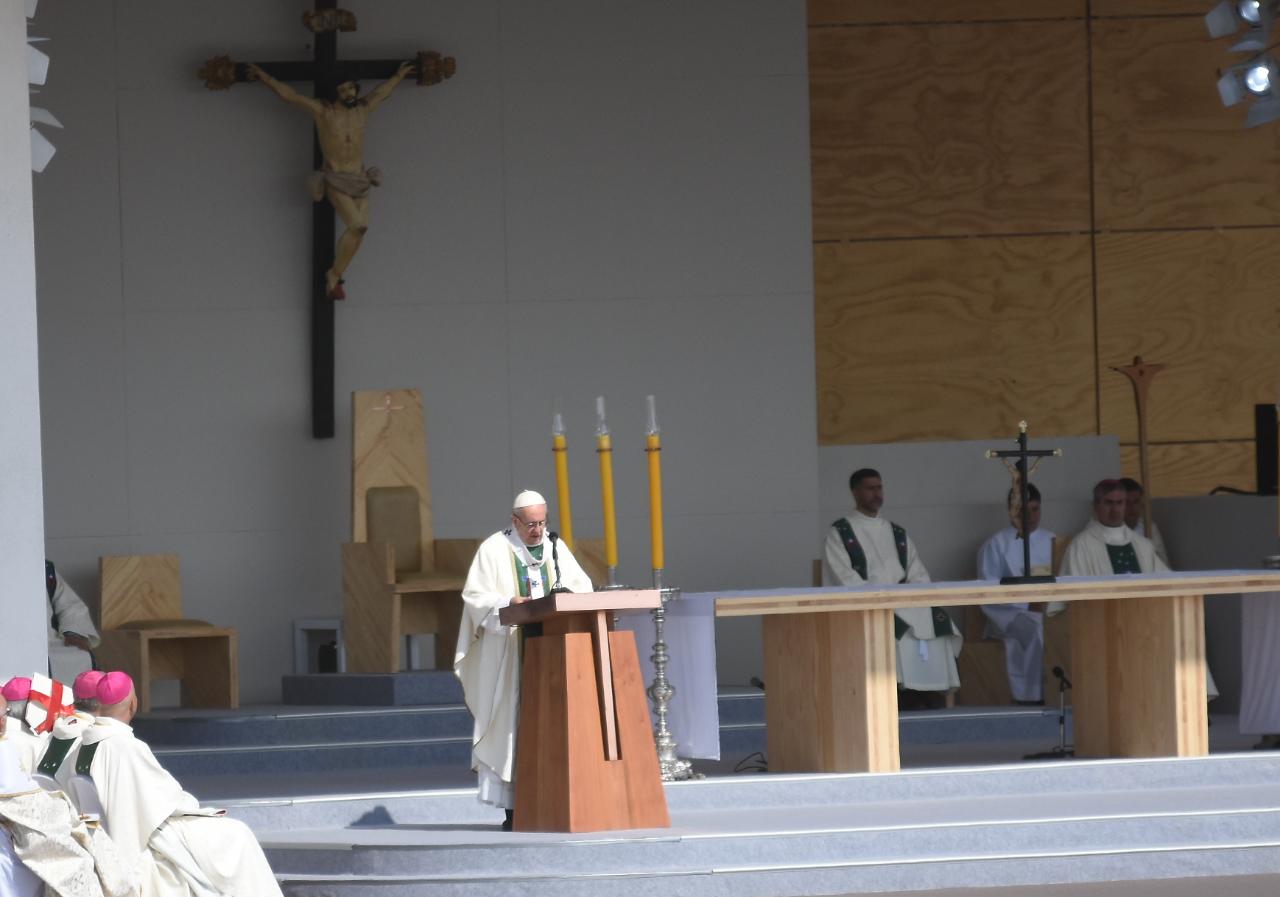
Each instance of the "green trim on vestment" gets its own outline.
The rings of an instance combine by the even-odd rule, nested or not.
[[[100,742],[96,742],[89,744],[82,744],[81,748],[78,755],[75,768],[76,774],[83,775],[90,775],[91,765],[95,754]]]
[[[76,739],[72,738],[66,739],[52,738],[37,768],[37,772],[53,777],[62,764]]]
[[[1139,573],[1143,572],[1139,563],[1133,543],[1127,543],[1123,545],[1115,545],[1107,544],[1106,546],[1113,573],[1120,574]]]

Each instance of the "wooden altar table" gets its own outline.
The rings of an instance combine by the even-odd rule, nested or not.
[[[763,616],[767,746],[770,770],[785,772],[891,772],[900,769],[893,608],[920,606],[959,606],[990,603],[1070,601],[1071,670],[1076,755],[1100,757],[1188,757],[1208,753],[1203,600],[1205,596],[1280,590],[1280,572],[1247,570],[1140,574],[1105,577],[1060,577],[1056,583],[1003,586],[986,581],[720,592],[716,602],[716,616]]]

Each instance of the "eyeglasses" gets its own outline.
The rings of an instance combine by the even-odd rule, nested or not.
[[[517,518],[515,518],[517,523],[524,527],[528,531],[533,531],[539,528],[545,528],[546,524],[545,520],[527,522],[521,521]]]

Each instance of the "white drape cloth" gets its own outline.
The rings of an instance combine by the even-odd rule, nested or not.
[[[858,585],[865,582],[885,584],[897,583],[903,580],[913,583],[930,582],[930,577],[911,539],[907,537],[907,570],[900,563],[890,521],[882,517],[872,517],[855,510],[847,518],[867,559],[867,580],[863,579],[853,568],[846,547],[834,526],[829,530],[824,546],[823,585]],[[924,691],[939,691],[959,687],[960,682],[955,658],[959,655],[964,640],[956,627],[955,635],[939,637],[934,636],[932,615],[928,607],[895,609],[895,616],[910,628],[896,643],[897,681],[905,688]]]
[[[509,808],[515,806],[513,793],[515,745],[520,689],[520,655],[518,627],[501,626],[497,614],[521,591],[517,576],[516,557],[527,569],[531,597],[543,597],[555,583],[551,542],[544,536],[541,562],[533,557],[510,529],[493,534],[482,543],[473,559],[462,593],[464,606],[453,669],[462,683],[465,701],[474,718],[472,767],[478,774],[478,795],[481,801]],[[574,592],[592,592],[591,581],[562,540],[556,549],[562,586]]]
[[[1280,643],[1280,593],[1257,593],[1242,596],[1242,635],[1241,644],[1242,666],[1242,684],[1239,717],[1239,730],[1247,734],[1280,734],[1280,653],[1275,649]]]
[[[667,679],[677,692],[668,706],[668,727],[677,741],[679,757],[719,760],[720,752],[715,641],[714,593],[690,593],[667,603],[663,637],[668,651]],[[647,688],[654,680],[652,656],[655,631],[651,613],[621,615],[617,628],[631,630],[635,635],[643,680]],[[649,701],[651,718],[654,709]]]

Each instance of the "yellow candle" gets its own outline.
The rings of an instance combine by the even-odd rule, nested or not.
[[[613,479],[611,438],[605,421],[603,397],[597,397],[597,451],[599,458],[601,483],[606,565],[612,573],[618,562],[616,522]]]
[[[654,396],[647,396],[648,421],[647,425],[646,448],[648,462],[652,568],[656,570],[664,569],[664,540],[663,527],[660,446],[660,435],[656,419],[656,409]]]
[[[567,446],[561,414],[556,413],[553,426],[553,451],[555,467],[560,528],[559,536],[572,551],[573,545],[572,520],[568,471]]]

